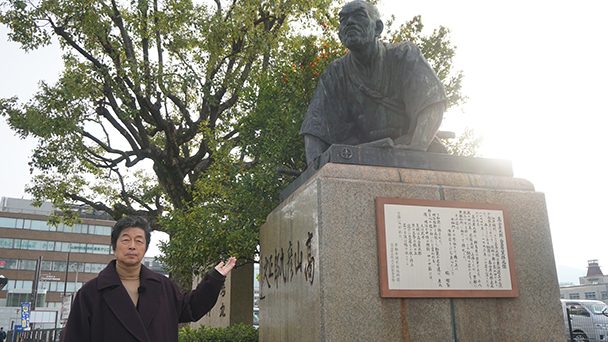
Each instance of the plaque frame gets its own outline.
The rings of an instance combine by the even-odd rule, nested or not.
[[[376,205],[378,240],[380,287],[381,297],[386,298],[509,298],[518,297],[519,293],[517,283],[515,266],[508,209],[507,204],[498,204],[450,201],[428,200],[381,197],[380,197],[376,197]],[[507,259],[511,284],[511,289],[477,289],[473,290],[467,289],[389,289],[389,274],[387,258],[386,224],[385,209],[385,204],[441,208],[468,209],[493,210],[498,210],[502,211],[504,232],[507,252]]]

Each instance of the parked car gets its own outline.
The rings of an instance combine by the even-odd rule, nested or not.
[[[573,342],[593,342],[608,341],[608,306],[603,302],[595,300],[569,300],[561,299],[565,325],[568,341],[570,341],[570,326],[568,321],[567,308],[570,310],[570,322],[572,327],[573,337]]]

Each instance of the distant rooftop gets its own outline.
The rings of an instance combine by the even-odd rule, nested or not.
[[[599,276],[603,276],[603,272],[601,270],[597,259],[593,259],[595,260],[588,260],[588,268],[586,277]]]
[[[54,211],[53,205],[49,202],[43,203],[41,207],[35,207],[31,206],[32,200],[20,199],[14,198],[2,197],[0,201],[0,211],[4,212],[23,213],[43,215],[48,215]]]
[[[40,207],[35,207],[31,205],[33,201],[32,200],[3,197],[0,200],[0,212],[5,212],[20,213],[42,215],[47,216],[56,211],[51,202],[43,202]],[[80,212],[80,218],[86,218],[102,220],[113,220],[111,216],[105,212],[96,210],[88,206],[80,205],[74,205],[72,210]]]

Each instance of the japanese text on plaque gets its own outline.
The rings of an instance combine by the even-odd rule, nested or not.
[[[434,290],[510,290],[512,287],[509,266],[504,219],[502,210],[471,209],[384,204],[385,216],[386,245],[389,290],[413,290],[417,289]]]

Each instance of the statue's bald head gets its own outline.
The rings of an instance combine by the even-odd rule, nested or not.
[[[380,18],[379,12],[375,6],[365,1],[360,0],[356,0],[346,4],[339,13],[340,22],[339,33],[340,39],[345,46],[351,49],[355,49],[360,48],[374,42],[381,33],[383,29],[383,24]]]
[[[380,15],[378,9],[372,4],[366,1],[360,0],[355,0],[346,4],[343,8],[339,13],[340,16],[344,11],[346,11],[351,12],[356,9],[361,7],[365,8],[368,14],[373,21],[381,20],[380,19]]]

